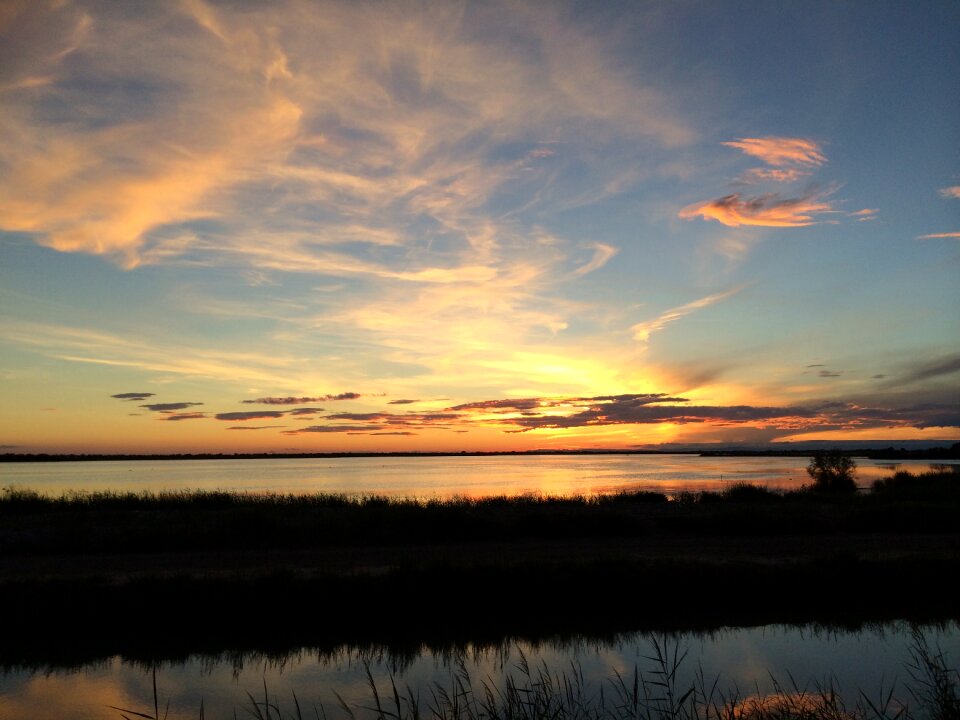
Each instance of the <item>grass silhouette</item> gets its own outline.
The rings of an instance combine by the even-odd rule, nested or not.
[[[916,476],[896,474],[864,493],[781,492],[735,484],[718,493],[685,493],[673,498],[647,492],[565,498],[533,496],[439,501],[346,496],[212,493],[74,493],[55,498],[12,487],[0,492],[0,613],[7,617],[43,617],[43,623],[11,623],[0,646],[0,665],[51,662],[67,664],[123,652],[137,657],[159,650],[173,657],[184,652],[360,641],[400,643],[557,634],[710,628],[726,624],[829,622],[852,626],[866,621],[955,619],[960,609],[948,593],[922,591],[955,574],[960,560],[960,473],[942,469]],[[156,630],[149,638],[118,631],[140,625],[147,616]],[[425,589],[450,601],[424,604]],[[519,602],[489,603],[489,597],[517,598]],[[58,648],[58,658],[44,657],[44,648]]]

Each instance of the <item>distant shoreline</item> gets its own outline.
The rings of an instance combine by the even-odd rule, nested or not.
[[[608,455],[692,455],[706,457],[808,457],[819,451],[836,449],[837,445],[828,443],[819,446],[791,447],[772,449],[723,447],[714,449],[695,448],[653,449],[622,448],[618,449],[542,449],[511,451],[422,451],[354,452],[268,453],[167,453],[163,454],[83,453],[76,454],[42,453],[0,453],[0,463],[114,461],[234,460],[293,459],[474,457],[517,456],[585,456]],[[960,442],[949,446],[918,448],[889,447],[881,448],[840,448],[845,455],[872,459],[890,459],[933,460],[960,459]]]

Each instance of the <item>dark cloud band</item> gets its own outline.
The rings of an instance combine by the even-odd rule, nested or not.
[[[129,401],[145,400],[155,395],[154,393],[146,392],[128,392],[126,393],[122,393],[111,395],[112,398]]]
[[[167,412],[183,410],[189,407],[203,405],[201,402],[178,402],[176,403],[168,403],[146,404],[139,406],[155,412]]]

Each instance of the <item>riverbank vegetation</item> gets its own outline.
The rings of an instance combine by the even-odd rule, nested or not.
[[[420,500],[374,496],[173,491],[157,493],[75,492],[52,498],[27,489],[5,488],[0,491],[0,558],[14,556],[220,551],[426,545],[518,541],[545,541],[621,538],[715,537],[857,535],[892,532],[922,534],[957,531],[956,519],[960,504],[960,474],[947,465],[922,474],[899,473],[876,483],[868,493],[835,492],[835,479],[803,489],[785,492],[742,483],[731,484],[719,492],[682,492],[673,497],[649,491],[631,491],[587,497],[525,496]]]
[[[262,649],[368,641],[403,645],[586,633],[601,635],[631,630],[690,629],[773,623],[831,622],[847,626],[894,619],[932,621],[958,618],[955,598],[939,588],[960,567],[960,474],[943,468],[919,475],[896,474],[865,492],[777,491],[737,484],[716,493],[682,493],[672,498],[648,491],[574,498],[526,497],[419,501],[371,497],[212,493],[74,493],[55,498],[9,487],[0,494],[0,612],[6,618],[43,618],[39,623],[8,623],[0,663],[35,663],[55,651],[66,664],[117,654],[175,657],[202,650]]]

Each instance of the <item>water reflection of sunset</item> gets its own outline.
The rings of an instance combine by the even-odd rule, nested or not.
[[[602,685],[608,696],[617,677],[632,678],[635,669],[645,674],[654,672],[649,634],[623,635],[614,643],[586,638],[532,643],[523,641],[501,645],[469,645],[456,652],[424,649],[412,655],[393,655],[384,647],[345,647],[333,650],[297,649],[287,654],[229,653],[219,656],[197,656],[178,663],[157,663],[158,702],[162,714],[169,699],[170,718],[197,717],[202,700],[206,719],[225,720],[251,706],[248,693],[261,700],[265,683],[272,702],[292,710],[294,692],[303,707],[322,706],[331,718],[339,707],[338,695],[354,708],[370,705],[370,691],[364,663],[368,663],[384,697],[391,697],[391,675],[402,692],[409,686],[424,697],[433,682],[447,688],[459,656],[477,687],[481,680],[501,689],[506,673],[520,679],[521,654],[533,669],[545,664],[552,673],[563,674],[575,666],[595,696]],[[749,720],[761,710],[807,710],[824,708],[820,690],[835,690],[834,708],[854,708],[861,692],[876,700],[880,686],[893,689],[898,702],[914,703],[905,687],[904,663],[908,661],[909,634],[902,624],[854,632],[813,627],[780,627],[729,629],[709,634],[684,633],[669,640],[688,652],[675,680],[680,689],[695,681],[698,667],[724,697],[716,696],[739,720]],[[38,673],[18,669],[0,679],[0,713],[5,717],[29,717],[35,720],[59,720],[64,717],[93,720],[119,717],[111,706],[153,713],[152,675],[149,666],[113,658],[94,667]],[[960,641],[954,627],[926,630],[927,637],[951,658],[960,653]],[[850,662],[852,657],[870,657],[870,661]]]

